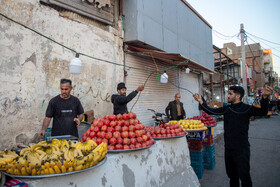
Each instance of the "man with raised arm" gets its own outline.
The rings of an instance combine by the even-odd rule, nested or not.
[[[228,93],[228,101],[229,105],[222,107],[216,109],[208,107],[204,99],[198,94],[193,95],[194,99],[199,102],[199,104],[203,110],[207,113],[211,115],[224,115],[224,131],[225,153],[225,162],[226,172],[230,180],[230,187],[239,187],[239,180],[241,180],[242,187],[251,187],[252,183],[250,173],[250,145],[248,139],[248,134],[250,119],[251,116],[262,116],[267,114],[268,110],[268,96],[272,94],[273,89],[270,87],[265,88],[262,97],[260,101],[261,105],[261,109],[244,103],[243,104],[242,99],[244,95],[244,89],[240,86],[231,86]]]

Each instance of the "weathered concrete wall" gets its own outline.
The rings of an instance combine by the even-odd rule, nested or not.
[[[82,73],[77,75],[69,74],[69,68],[70,60],[74,58],[74,53],[31,31],[0,16],[0,128],[0,148],[15,144],[17,142],[29,142],[41,128],[42,123],[49,100],[56,95],[60,93],[59,82],[61,78],[68,78],[72,79],[74,88],[72,94],[80,98],[85,111],[94,109],[96,117],[101,117],[112,112],[112,105],[110,102],[110,95],[115,92],[116,84],[123,79],[123,67],[110,64],[83,56],[79,56],[83,63]],[[57,41],[78,51],[92,56],[121,64],[123,63],[123,52],[122,47],[123,43],[121,29],[109,28],[110,32],[82,21],[76,21],[60,16],[58,11],[50,7],[40,4],[38,0],[0,0],[0,12],[9,17],[38,31],[52,38]]]
[[[31,180],[23,180],[26,182],[32,187],[37,186],[43,187],[54,186],[75,186],[79,187],[88,186],[113,186],[136,187],[156,187],[160,186],[173,187],[189,187],[200,186],[199,182],[190,164],[189,152],[185,136],[183,138],[156,141],[156,144],[148,149],[138,151],[114,154],[108,154],[106,163],[100,167],[73,175],[63,176],[43,179]]]

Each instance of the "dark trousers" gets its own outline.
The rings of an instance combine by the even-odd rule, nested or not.
[[[252,183],[250,173],[250,149],[251,148],[248,147],[241,149],[225,149],[225,162],[226,172],[228,176],[230,179],[230,187],[239,187],[239,178],[241,181],[242,187],[252,187]]]
[[[182,115],[180,116],[175,116],[178,118],[174,119],[176,118],[171,118],[171,120],[178,120],[185,119],[183,117],[185,116]]]

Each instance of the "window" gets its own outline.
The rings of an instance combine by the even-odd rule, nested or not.
[[[112,25],[114,20],[114,9],[115,1],[113,0],[40,0],[40,2],[42,2],[46,4],[52,5],[66,9],[74,12],[79,14],[99,21],[109,25]]]

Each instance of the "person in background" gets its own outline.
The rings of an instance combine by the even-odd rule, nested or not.
[[[177,120],[184,119],[186,116],[185,109],[184,111],[183,103],[179,101],[181,97],[179,93],[176,93],[175,96],[175,100],[170,102],[169,103],[165,110],[165,112],[167,116],[170,120]]]
[[[277,113],[279,113],[280,111],[280,99],[277,99],[276,103],[277,109]]]
[[[70,93],[72,89],[72,81],[68,79],[61,79],[60,84],[60,88],[61,92],[62,93],[51,99],[49,103],[46,111],[46,115],[44,119],[41,132],[39,134],[42,138],[46,131],[49,125],[52,118],[53,118],[53,122],[51,136],[72,135],[76,137],[78,137],[78,130],[77,128],[82,120],[84,111],[80,101],[78,98],[70,94]]]
[[[125,83],[122,82],[117,85],[117,90],[118,94],[113,94],[111,98],[111,102],[113,103],[114,110],[113,112],[115,115],[120,114],[128,113],[127,104],[128,103],[135,97],[138,93],[139,92],[144,90],[144,86],[143,85],[139,86],[136,90],[131,92],[128,96],[126,96],[126,92],[127,88],[126,89]]]
[[[241,180],[242,187],[251,187],[252,183],[250,173],[250,145],[248,139],[248,133],[250,120],[249,120],[251,116],[262,116],[267,114],[268,110],[268,96],[272,94],[273,89],[270,87],[265,88],[261,101],[260,99],[261,108],[259,108],[246,104],[241,101],[244,95],[244,89],[240,86],[231,86],[228,93],[228,103],[231,105],[224,106],[216,109],[208,107],[204,99],[201,95],[197,94],[193,95],[194,99],[199,102],[199,104],[203,110],[207,113],[211,115],[224,115],[224,131],[225,153],[225,162],[226,172],[230,180],[230,187],[239,187],[239,180]]]

